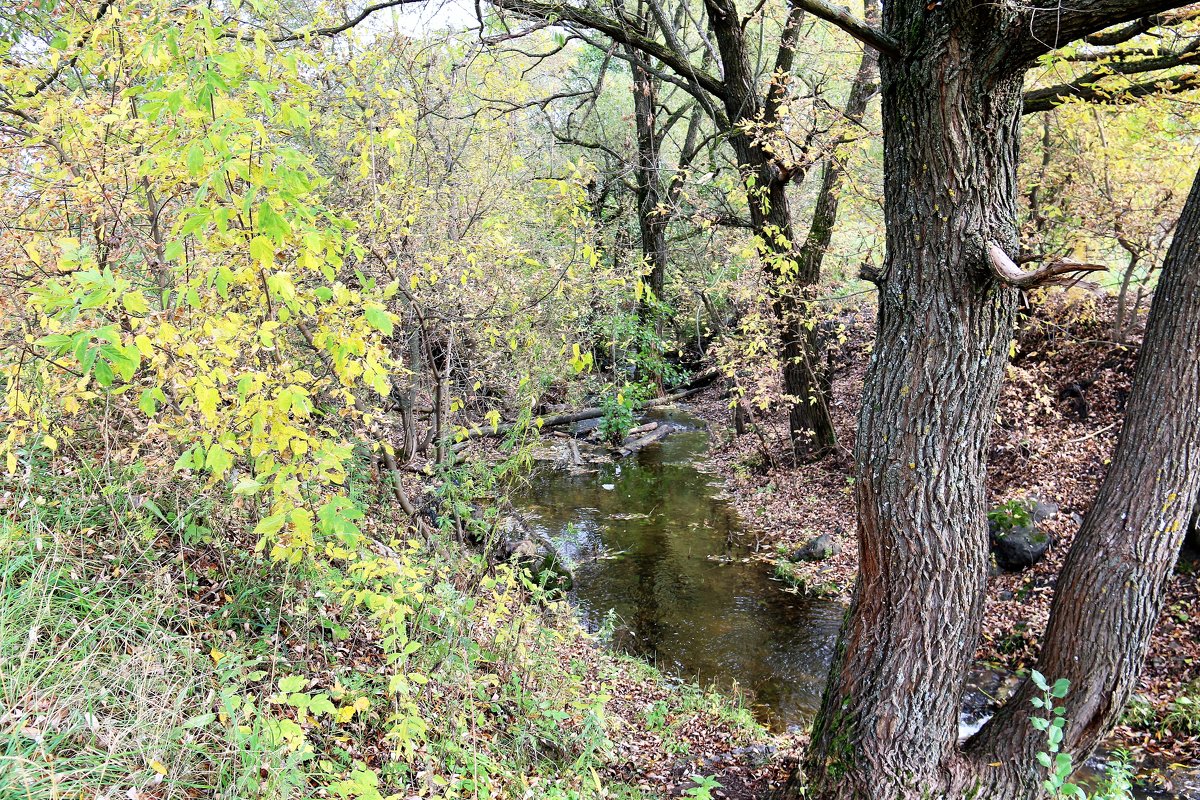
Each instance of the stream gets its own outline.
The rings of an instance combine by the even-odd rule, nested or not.
[[[776,730],[808,722],[815,715],[843,613],[842,605],[785,592],[763,563],[749,560],[736,510],[722,497],[722,482],[705,468],[709,439],[703,422],[674,410],[655,413],[650,419],[680,425],[683,429],[625,459],[588,466],[595,472],[542,469],[535,474],[527,493],[516,501],[531,526],[555,542],[573,568],[575,580],[571,598],[585,627],[594,633],[610,623],[616,647],[649,660],[667,673],[725,690],[740,688],[758,718]]]

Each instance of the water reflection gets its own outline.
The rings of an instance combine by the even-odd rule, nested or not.
[[[736,545],[740,524],[732,507],[719,496],[719,488],[701,468],[709,440],[698,421],[678,413],[663,416],[690,427],[618,463],[597,465],[595,473],[575,474],[548,469],[536,475],[522,506],[530,524],[559,543],[563,555],[575,563],[575,585],[572,595],[584,625],[595,632],[613,610],[617,617],[616,644],[680,676],[726,687],[736,684],[749,693],[761,718],[777,727],[808,721],[816,711],[842,613],[841,605],[785,594],[761,563],[742,563],[745,553]]]

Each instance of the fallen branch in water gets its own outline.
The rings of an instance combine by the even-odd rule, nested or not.
[[[615,452],[622,457],[628,456],[651,444],[664,438],[679,429],[676,425],[665,425],[661,427],[656,426],[654,430],[639,438],[635,437],[627,438],[619,448],[615,448]]]

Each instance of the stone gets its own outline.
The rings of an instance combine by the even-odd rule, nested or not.
[[[768,766],[775,756],[775,747],[769,744],[755,744],[747,746],[736,748],[730,754],[736,762],[758,768]]]
[[[1035,524],[1040,523],[1056,515],[1060,510],[1059,505],[1050,500],[1041,498],[1036,496],[1029,497],[1030,507],[1030,516]]]
[[[792,553],[790,560],[795,561],[817,561],[827,559],[840,552],[840,546],[835,542],[830,534],[821,534],[811,540],[806,544]]]
[[[1050,537],[1033,523],[1006,528],[993,521],[989,521],[989,538],[992,552],[999,567],[1003,570],[1011,572],[1020,571],[1036,564],[1045,556],[1050,544]]]

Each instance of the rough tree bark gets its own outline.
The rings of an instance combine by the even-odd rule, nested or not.
[[[1165,8],[1163,3],[1080,0],[1068,11],[1045,12],[1015,5],[893,0],[884,9],[883,30],[858,35],[898,54],[882,59],[887,261],[880,287],[877,341],[865,383],[856,450],[856,493],[860,555],[859,577],[805,765],[784,793],[811,798],[985,797],[994,800],[1030,796],[1034,783],[1027,695],[1023,694],[963,752],[956,742],[964,678],[978,642],[985,591],[988,547],[984,511],[984,458],[1011,335],[1015,293],[1008,276],[988,257],[989,241],[1010,254],[1017,252],[1016,173],[1024,66],[1055,45]],[[1197,346],[1191,329],[1200,324],[1195,268],[1187,279],[1177,254],[1174,281],[1156,302],[1156,342],[1181,342],[1165,356],[1145,355],[1137,389],[1148,399],[1160,391],[1181,401],[1150,410],[1134,403],[1113,472],[1070,557],[1047,638],[1044,673],[1077,681],[1080,688],[1068,703],[1070,751],[1086,753],[1110,724],[1136,675],[1195,491],[1197,448]],[[819,0],[796,1],[853,32],[862,28]]]
[[[1113,458],[1093,506],[1074,541],[1058,581],[1038,668],[1045,676],[1069,679],[1072,688],[1063,702],[1068,720],[1063,748],[1080,759],[1090,754],[1117,720],[1137,681],[1150,638],[1163,609],[1167,586],[1196,508],[1200,482],[1200,178],[1198,174],[1171,244],[1153,300],[1124,423]],[[1016,797],[1030,782],[1033,759],[1046,740],[1027,723],[1033,688],[1027,684],[967,746],[983,796]]]
[[[967,33],[949,24],[926,25],[912,37],[905,59],[884,59],[881,66],[885,164],[886,263],[880,287],[876,345],[865,383],[855,456],[860,565],[858,583],[808,757],[811,796],[832,798],[936,796],[945,788],[945,765],[954,752],[963,677],[972,661],[982,615],[988,550],[984,511],[984,456],[1006,358],[1016,293],[995,281],[988,271],[985,241],[994,240],[1016,251],[1016,171],[1022,80],[989,64],[983,55],[994,42],[983,19]],[[924,2],[890,2],[884,9],[885,30],[904,30],[914,16],[924,22]]]

